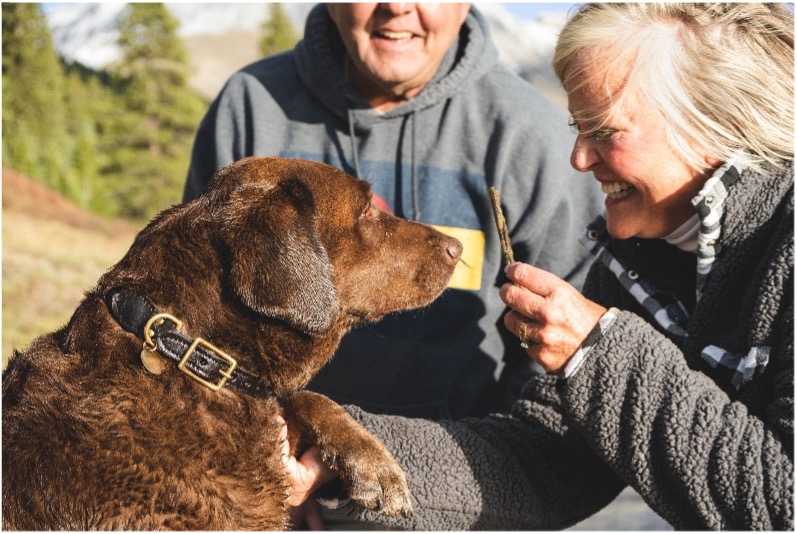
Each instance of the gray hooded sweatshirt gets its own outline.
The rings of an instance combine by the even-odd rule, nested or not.
[[[435,418],[485,414],[497,410],[508,410],[532,368],[514,336],[506,332],[502,319],[505,309],[496,289],[503,281],[500,247],[487,192],[490,185],[500,189],[516,260],[535,264],[580,286],[585,276],[590,257],[576,238],[600,209],[600,192],[591,177],[577,174],[568,164],[574,136],[567,129],[567,117],[527,83],[500,64],[484,18],[473,8],[433,80],[413,99],[385,113],[376,112],[346,81],[343,43],[323,4],[308,16],[304,38],[293,51],[257,61],[234,75],[213,103],[199,128],[185,190],[185,201],[198,195],[216,170],[242,157],[272,155],[326,162],[366,180],[396,215],[437,226],[464,242],[463,260],[444,294],[426,309],[389,316],[379,323],[353,331],[345,337],[334,359],[309,386],[340,402],[356,404],[372,412]]]

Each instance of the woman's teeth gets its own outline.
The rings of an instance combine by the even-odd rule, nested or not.
[[[627,196],[634,188],[629,184],[621,182],[607,182],[609,183],[601,182],[601,191],[610,199],[618,199]]]

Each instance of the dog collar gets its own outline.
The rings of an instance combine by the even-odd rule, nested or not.
[[[271,385],[259,377],[238,368],[236,360],[202,338],[192,338],[179,331],[183,323],[169,314],[159,313],[154,305],[147,297],[127,288],[113,288],[105,296],[105,302],[115,320],[126,330],[145,340],[141,355],[143,364],[154,374],[162,373],[162,356],[177,362],[179,370],[194,380],[214,391],[218,391],[223,387],[258,397],[273,396],[273,389]]]

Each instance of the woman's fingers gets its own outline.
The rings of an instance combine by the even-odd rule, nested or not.
[[[539,325],[537,325],[527,316],[511,310],[504,316],[504,323],[508,330],[516,335],[522,344],[524,343],[528,345],[540,342],[538,336]]]
[[[287,505],[294,506],[301,505],[315,490],[337,476],[322,461],[317,447],[313,446],[303,453],[298,460],[291,455],[284,464],[288,475],[287,479],[290,485],[290,494],[286,501]]]
[[[277,415],[275,419],[280,428],[279,438],[280,442],[280,456],[287,475],[287,480],[290,486],[289,494],[285,502],[291,506],[299,506],[319,487],[335,477],[334,472],[326,466],[321,459],[320,450],[314,446],[306,450],[298,460],[290,454],[290,447],[288,439],[288,430],[286,422],[281,416]]]
[[[505,270],[512,283],[504,284],[499,291],[501,298],[512,309],[504,317],[504,325],[518,337],[521,347],[548,372],[558,372],[565,366],[605,311],[603,307],[585,298],[569,283],[544,270],[517,261]]]
[[[505,268],[505,272],[509,279],[514,282],[538,295],[545,297],[549,295],[559,286],[565,282],[554,274],[531,265],[519,262],[516,262]]]

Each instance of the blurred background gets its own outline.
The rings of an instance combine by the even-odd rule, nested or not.
[[[233,72],[263,56],[292,48],[303,33],[304,20],[313,3],[2,3],[2,352],[4,368],[14,349],[22,349],[35,337],[63,326],[91,285],[127,251],[136,233],[154,214],[180,201],[195,131],[210,102]],[[502,61],[563,108],[566,100],[551,70],[550,61],[556,37],[573,3],[474,3],[487,18]],[[608,508],[572,530],[673,530],[628,489]]]

